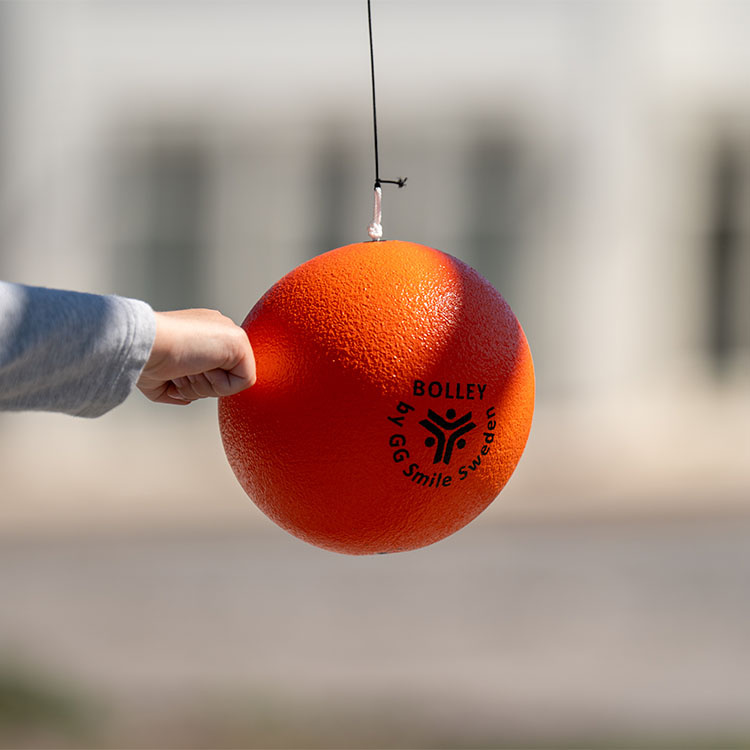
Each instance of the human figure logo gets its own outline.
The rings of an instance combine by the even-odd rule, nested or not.
[[[427,419],[421,420],[419,424],[431,433],[424,441],[427,447],[436,446],[433,460],[433,464],[441,462],[448,465],[452,457],[454,448],[463,449],[467,441],[462,437],[475,428],[476,424],[472,420],[472,412],[468,412],[456,420],[456,413],[455,409],[449,409],[444,417],[429,408]]]
[[[487,463],[485,459],[496,446],[496,431],[499,427],[495,405],[484,404],[458,417],[455,408],[446,409],[444,415],[428,408],[426,418],[419,419],[425,412],[413,404],[400,400],[387,417],[388,422],[395,426],[398,431],[390,430],[388,445],[394,464],[400,467],[400,474],[411,483],[430,489],[442,490],[460,482],[467,481],[486,470]],[[423,382],[416,380],[414,387],[414,398],[439,398],[450,390],[451,398],[458,398],[459,392],[462,399],[480,401],[484,400],[486,385],[458,383],[445,383],[444,387],[436,381],[425,386]],[[411,435],[417,424],[429,434],[421,433],[418,442],[434,450],[431,467],[418,463],[423,450],[413,450]],[[456,461],[452,461],[458,451],[464,449],[469,454]],[[471,432],[478,427],[472,418],[476,412],[481,435]]]

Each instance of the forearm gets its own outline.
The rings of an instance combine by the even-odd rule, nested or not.
[[[0,282],[0,410],[36,410],[57,411],[79,416],[97,417],[115,407],[127,397],[146,363],[154,340],[155,324],[153,311],[146,303],[114,296],[103,296],[38,288]]]

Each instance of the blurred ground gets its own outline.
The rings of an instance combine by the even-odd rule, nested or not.
[[[748,397],[740,390],[683,400],[656,389],[650,395],[617,403],[540,404],[526,453],[508,486],[487,512],[459,534],[427,549],[393,556],[350,558],[314,549],[276,529],[247,499],[225,463],[212,402],[174,411],[133,401],[99,420],[77,420],[50,414],[3,415],[0,448],[4,459],[0,536],[0,747],[227,747],[310,748],[645,747],[750,748],[750,514]]]
[[[619,522],[479,522],[427,550],[391,556],[348,558],[317,550],[271,527],[217,531],[4,538],[0,547],[0,641],[17,670],[48,680],[68,702],[67,712],[38,710],[32,722],[3,715],[2,746],[191,747],[653,747],[750,747],[750,516],[726,518]]]

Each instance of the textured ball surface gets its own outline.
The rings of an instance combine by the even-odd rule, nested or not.
[[[407,242],[387,241],[355,244],[322,254],[294,269],[264,295],[243,322],[256,356],[257,383],[241,393],[219,400],[219,421],[226,456],[242,487],[267,516],[289,532],[314,545],[343,553],[364,554],[409,550],[431,544],[455,532],[482,512],[506,484],[523,452],[531,425],[534,403],[534,371],[526,338],[510,307],[492,285],[466,264],[438,250]]]

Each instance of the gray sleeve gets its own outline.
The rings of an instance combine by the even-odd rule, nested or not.
[[[19,285],[0,281],[0,410],[34,410],[55,411],[83,417],[99,417],[125,400],[138,378],[149,356],[155,335],[156,324],[153,311],[146,302],[114,296],[102,296]]]

